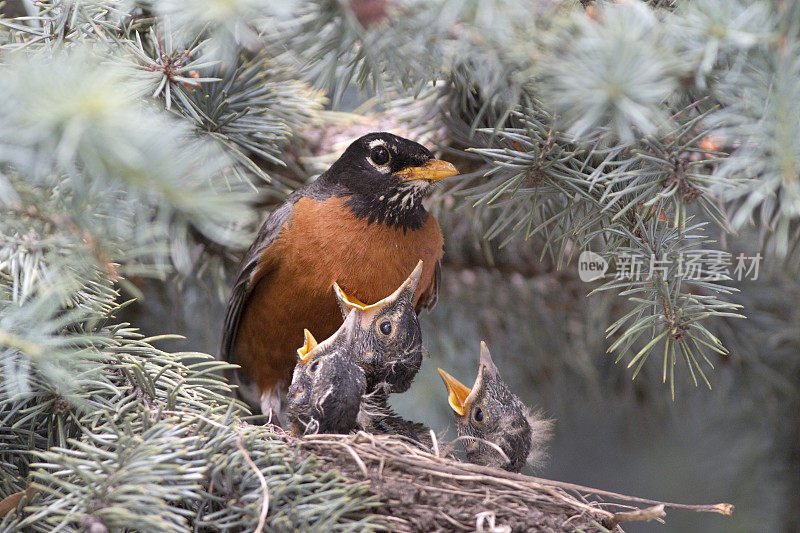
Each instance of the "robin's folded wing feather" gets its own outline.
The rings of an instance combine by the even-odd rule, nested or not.
[[[270,272],[276,265],[277,258],[271,258],[268,249],[272,245],[291,216],[294,205],[300,198],[307,197],[320,201],[340,192],[336,187],[323,187],[321,180],[318,179],[311,184],[292,193],[282,205],[270,215],[259,230],[255,241],[247,251],[240,265],[234,280],[231,295],[228,302],[225,315],[218,359],[231,363],[236,363],[234,349],[241,319],[249,297],[256,284],[268,277]],[[238,398],[246,402],[256,413],[260,408],[260,393],[253,384],[238,371],[225,373],[231,383],[237,385],[236,394]]]
[[[274,265],[269,259],[268,250],[280,233],[284,226],[291,216],[293,206],[297,199],[290,198],[275,211],[264,223],[258,233],[255,241],[247,251],[236,274],[231,294],[226,309],[218,358],[229,363],[236,363],[234,349],[239,326],[246,303],[256,283],[268,276]],[[228,374],[232,382],[241,386],[237,395],[251,405],[258,405],[258,394],[256,390],[249,394],[243,389],[249,386],[246,379],[237,372]]]
[[[415,309],[418,314],[424,309],[430,312],[433,310],[438,300],[438,294],[441,281],[441,259],[436,261],[433,279],[429,286],[426,289],[420,296]]]

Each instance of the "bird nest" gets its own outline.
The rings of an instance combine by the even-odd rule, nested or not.
[[[619,524],[632,521],[662,520],[666,509],[679,509],[728,515],[732,514],[733,506],[725,503],[709,505],[683,505],[640,498],[508,472],[503,470],[458,461],[451,456],[448,445],[440,449],[435,445],[437,453],[429,453],[396,437],[361,433],[354,435],[310,435],[302,437],[285,436],[286,441],[303,458],[309,455],[322,459],[323,468],[334,470],[352,482],[364,484],[382,503],[376,512],[386,516],[391,531],[433,531],[442,530],[502,533],[514,531],[622,531]]]

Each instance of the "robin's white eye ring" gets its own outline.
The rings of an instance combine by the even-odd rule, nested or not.
[[[391,157],[389,151],[383,146],[380,145],[373,148],[370,153],[370,159],[377,165],[381,166],[385,165],[389,162]]]
[[[380,330],[384,335],[388,335],[391,333],[392,329],[391,323],[388,320],[384,321],[380,324]]]

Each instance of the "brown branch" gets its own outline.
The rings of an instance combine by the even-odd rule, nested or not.
[[[22,500],[26,498],[29,502],[38,491],[32,486],[30,486],[24,490],[11,494],[0,501],[0,520],[11,511],[17,508]]]
[[[685,510],[697,512],[710,512],[730,516],[734,510],[734,506],[728,503],[706,504],[695,505],[666,502],[626,495],[614,492],[596,489],[576,484],[517,474],[478,465],[464,463],[464,469],[492,475],[496,477],[505,477],[527,481],[533,481],[540,484],[604,497],[627,502],[642,503],[655,506],[662,505],[666,508]]]
[[[669,120],[674,120],[680,115],[685,112],[694,108],[709,98],[709,96],[706,96],[688,105],[671,116]]]
[[[605,526],[612,529],[620,523],[634,521],[649,521],[655,519],[660,519],[665,516],[664,505],[658,505],[647,508],[624,512],[616,512],[613,517]]]

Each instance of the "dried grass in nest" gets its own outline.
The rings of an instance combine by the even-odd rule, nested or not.
[[[361,433],[354,435],[311,435],[299,438],[286,435],[287,444],[294,447],[302,458],[310,454],[323,460],[324,468],[334,470],[353,482],[366,484],[384,505],[378,512],[387,516],[392,531],[477,531],[496,533],[515,531],[620,531],[619,523],[655,519],[661,521],[666,509],[681,509],[730,515],[733,509],[731,504],[697,505],[683,505],[638,498],[524,475],[458,461],[448,456],[447,450],[435,456],[395,437]]]

